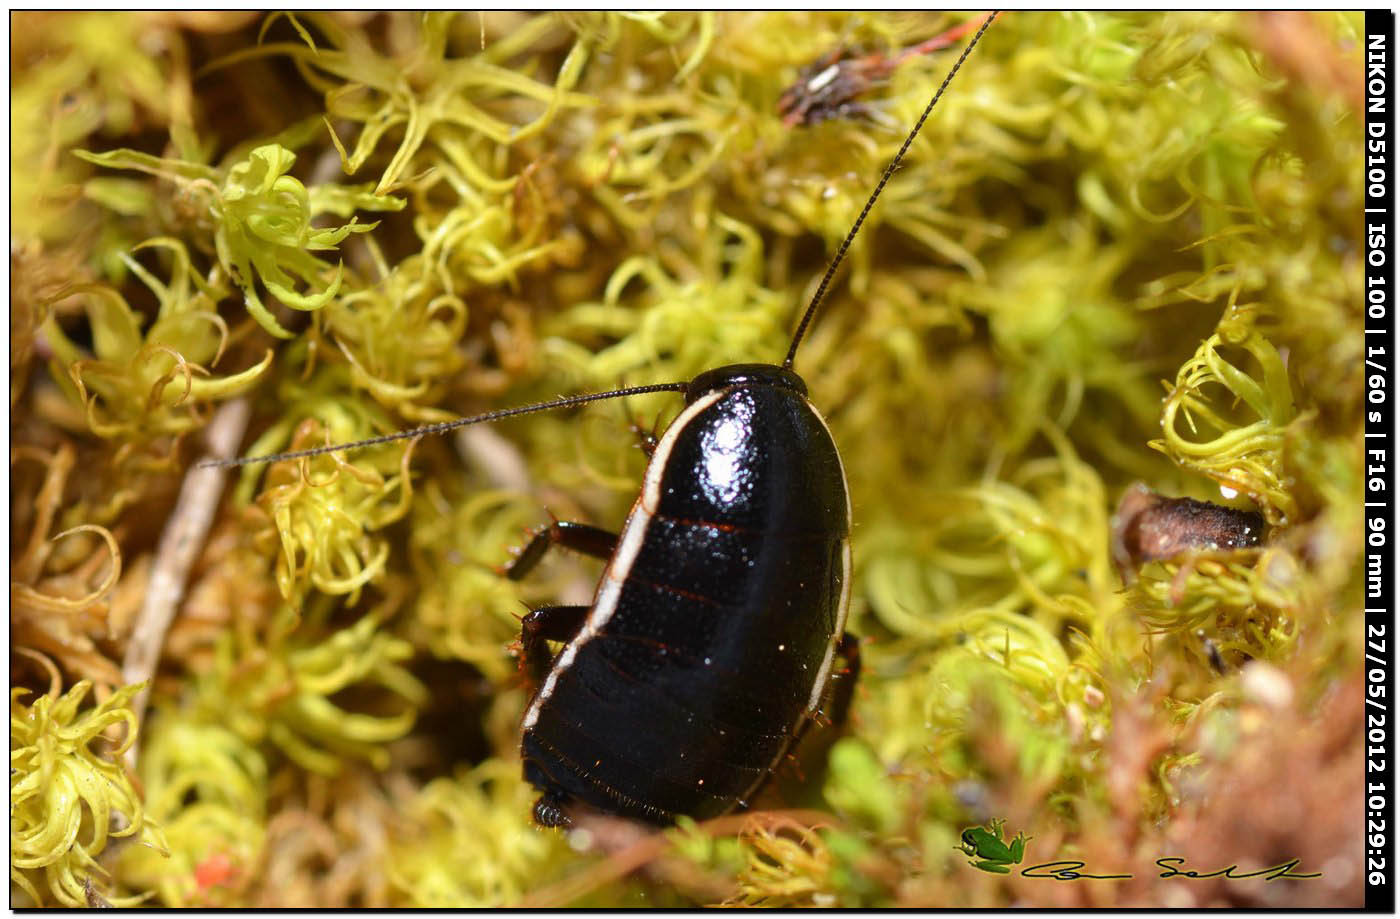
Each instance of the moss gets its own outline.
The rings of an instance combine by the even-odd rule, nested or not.
[[[662,426],[680,407],[668,394],[503,422],[492,432],[246,469],[223,499],[171,629],[136,760],[145,791],[112,792],[115,809],[160,820],[170,855],[132,845],[101,858],[90,814],[53,887],[35,867],[18,868],[28,897],[72,906],[86,876],[105,894],[185,906],[366,905],[1078,905],[1086,894],[973,871],[956,852],[960,829],[999,819],[1031,838],[1029,858],[1070,851],[1148,878],[1103,902],[1164,903],[1150,861],[1208,818],[1212,788],[1243,787],[1240,813],[1282,806],[1229,761],[1257,749],[1332,773],[1322,718],[1359,669],[1361,424],[1360,105],[1359,14],[1014,12],[991,27],[888,184],[796,360],[844,455],[855,513],[852,630],[866,640],[850,733],[802,792],[822,810],[684,826],[655,842],[612,831],[567,838],[534,830],[515,744],[527,693],[510,650],[525,606],[587,600],[597,568],[555,558],[519,585],[496,573],[523,532],[555,515],[615,529],[634,498],[645,457],[625,428]],[[245,454],[338,442],[574,392],[683,379],[722,363],[777,360],[830,255],[957,50],[907,56],[844,117],[793,127],[778,106],[800,71],[839,47],[886,59],[969,21],[959,13],[19,14],[12,99],[12,645],[54,658],[71,726],[123,721],[120,666],[176,494],[216,406],[241,399],[252,409]],[[1151,561],[1128,589],[1113,568],[1110,511],[1131,484],[1260,511],[1272,525],[1264,546]],[[462,674],[461,731],[427,716],[439,664]],[[1298,730],[1271,734],[1259,681],[1283,681],[1293,702],[1269,717]],[[85,727],[63,761],[106,770]],[[1355,904],[1357,890],[1312,886],[1298,903]],[[35,838],[66,840],[59,817],[34,812]],[[1309,811],[1343,816],[1359,781]],[[1278,843],[1318,855],[1322,830]]]
[[[161,159],[132,150],[121,149],[98,154],[75,150],[82,159],[102,167],[143,171],[174,184],[198,219],[213,223],[213,243],[223,275],[242,290],[247,310],[269,334],[282,339],[293,337],[263,305],[258,288],[263,287],[288,308],[310,312],[322,308],[335,297],[345,277],[341,264],[332,271],[311,252],[335,249],[349,234],[370,232],[376,225],[351,223],[332,229],[314,229],[312,219],[324,213],[346,214],[357,207],[393,211],[403,206],[401,199],[375,197],[367,191],[341,187],[311,191],[288,173],[297,158],[293,152],[276,143],[255,147],[246,158],[221,171],[184,160]],[[306,294],[296,289],[298,282],[311,286]]]
[[[118,865],[122,883],[138,890],[153,890],[161,903],[171,907],[222,906],[241,901],[264,843],[268,788],[266,760],[256,747],[229,728],[188,710],[165,711],[146,729],[141,759],[141,773],[149,808],[162,822],[171,851],[164,853],[132,847],[122,851]],[[229,876],[214,883],[199,867],[221,861],[229,865]]]
[[[158,315],[143,334],[139,315],[116,289],[102,285],[81,285],[62,289],[53,295],[57,299],[82,294],[93,344],[91,356],[68,338],[52,318],[41,329],[54,353],[52,364],[60,384],[71,382],[73,399],[86,408],[88,429],[104,438],[143,439],[195,430],[208,421],[204,407],[213,402],[227,400],[250,389],[269,369],[274,355],[270,348],[260,362],[242,371],[214,379],[204,364],[217,364],[228,341],[228,326],[214,308],[227,291],[206,285],[193,273],[184,243],[170,238],[153,238],[137,247],[163,249],[170,254],[169,281],[161,281],[124,252],[120,258],[158,299]]]
[[[160,824],[150,819],[120,759],[135,739],[135,717],[128,706],[139,685],[122,687],[101,703],[80,713],[80,707],[93,685],[82,680],[60,696],[55,689],[26,706],[22,701],[29,691],[19,688],[11,690],[11,881],[35,904],[54,902],[70,907],[88,906],[88,890],[108,888],[107,873],[97,861],[113,838],[132,837],[164,856],[169,852]],[[106,752],[101,735],[112,725],[126,725],[124,744]],[[128,906],[142,902],[143,896],[110,898],[113,905]]]
[[[532,794],[517,780],[513,764],[503,760],[492,760],[454,778],[438,778],[421,789],[410,805],[411,833],[395,841],[389,855],[389,879],[404,907],[459,908],[519,902],[536,882],[540,869],[565,848],[557,835],[540,833],[533,825],[515,818],[531,804]]]
[[[411,728],[418,707],[425,703],[425,689],[401,664],[412,652],[408,643],[380,629],[379,615],[368,613],[351,626],[327,631],[282,615],[265,644],[225,634],[216,646],[213,666],[196,684],[195,704],[206,720],[228,724],[246,743],[270,743],[303,769],[316,774],[335,775],[345,759],[365,759],[382,769],[389,763],[383,744],[403,736]],[[336,703],[336,695],[357,688],[377,688],[390,702],[383,712],[350,711]],[[309,612],[314,622],[332,603],[319,600]],[[325,639],[315,643],[309,636],[324,631]]]
[[[1202,344],[1194,357],[1182,367],[1164,406],[1162,421],[1164,440],[1152,443],[1188,470],[1214,478],[1230,496],[1242,492],[1250,497],[1271,524],[1284,524],[1297,507],[1285,484],[1282,449],[1286,426],[1293,420],[1295,408],[1282,357],[1269,341],[1232,310],[1222,321],[1219,330]],[[1221,350],[1228,345],[1248,353],[1261,368],[1252,374],[1221,356]],[[1225,404],[1238,412],[1249,411],[1251,418],[1224,418]],[[1207,387],[1224,389],[1213,399],[1205,394]],[[1212,407],[1212,400],[1222,404],[1220,408]]]

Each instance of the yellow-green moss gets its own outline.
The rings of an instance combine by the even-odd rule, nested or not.
[[[35,904],[55,902],[70,907],[88,906],[88,890],[107,891],[111,883],[98,860],[113,839],[132,837],[161,855],[167,855],[167,842],[159,824],[151,820],[122,764],[122,756],[136,738],[136,719],[128,706],[141,685],[123,687],[97,706],[79,710],[92,685],[81,680],[65,693],[41,695],[28,707],[22,701],[29,692],[19,688],[11,690],[10,745],[11,880]],[[100,736],[115,724],[124,726],[125,741],[113,750]],[[143,896],[109,898],[113,905],[136,905]]]
[[[197,875],[198,866],[212,859],[227,858],[237,889],[246,886],[264,845],[268,789],[266,761],[256,746],[226,726],[190,710],[164,710],[147,729],[141,756],[141,773],[149,809],[162,821],[169,844],[169,854],[135,847],[122,851],[118,865],[122,883],[135,889],[152,890],[164,905],[176,907],[231,905],[238,900],[214,885],[202,885]]]

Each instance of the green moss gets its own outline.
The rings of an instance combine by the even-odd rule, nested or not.
[[[163,159],[124,149],[97,154],[75,150],[81,158],[100,166],[146,172],[178,185],[178,193],[189,197],[191,211],[213,223],[213,243],[223,274],[242,290],[247,310],[267,332],[279,338],[293,337],[264,306],[257,288],[261,285],[286,307],[309,312],[322,308],[335,297],[345,277],[342,264],[331,270],[311,252],[335,249],[349,234],[370,232],[376,225],[351,223],[332,229],[314,229],[312,219],[327,212],[345,216],[354,209],[397,210],[404,205],[400,199],[374,196],[366,189],[317,189],[314,194],[288,173],[297,157],[293,152],[275,143],[253,148],[244,159],[223,171],[181,160]],[[297,290],[298,283],[308,285],[308,293]]]
[[[558,834],[546,834],[516,816],[532,802],[533,794],[518,780],[512,763],[493,759],[452,779],[440,778],[424,786],[409,806],[410,833],[394,842],[389,854],[389,877],[403,905],[413,907],[458,908],[518,902],[538,881],[539,872],[565,849]]]
[[[51,319],[41,328],[55,354],[51,363],[55,377],[86,410],[88,428],[106,438],[143,439],[195,430],[207,421],[207,404],[232,398],[250,389],[268,371],[274,355],[270,348],[260,362],[241,371],[215,379],[204,365],[218,363],[228,341],[228,325],[217,313],[214,306],[228,291],[208,285],[193,273],[184,243],[171,238],[154,238],[136,247],[164,250],[170,257],[169,281],[162,281],[123,252],[122,260],[158,299],[158,315],[143,334],[140,316],[117,290],[102,285],[77,285],[61,289],[53,299],[83,294],[93,346],[90,358],[81,347],[69,340],[58,323]]]
[[[231,905],[255,868],[265,843],[268,784],[266,760],[256,747],[230,729],[190,710],[164,711],[147,730],[141,757],[142,778],[150,811],[161,819],[169,845],[169,854],[136,847],[123,850],[119,863],[122,882],[135,888],[153,890],[163,905],[178,907]],[[200,866],[224,858],[230,866],[234,890],[220,889],[201,876]]]
[[[133,837],[162,855],[167,853],[167,842],[159,824],[151,820],[122,764],[122,756],[136,738],[136,719],[130,709],[131,699],[143,686],[125,686],[104,701],[79,712],[92,684],[83,680],[61,695],[55,692],[39,697],[28,707],[22,701],[28,690],[12,689],[10,726],[11,880],[35,905],[54,902],[70,907],[88,906],[88,889],[106,890],[108,875],[97,860],[113,838]],[[125,741],[116,750],[103,751],[102,733],[114,725],[125,725]],[[111,898],[113,905],[136,905],[144,896]]]
[[[1299,723],[1359,666],[1361,322],[1359,112],[1353,86],[1327,76],[1359,65],[1359,15],[1010,13],[993,25],[892,177],[796,360],[845,457],[855,516],[852,630],[866,639],[850,737],[834,746],[821,784],[830,821],[793,818],[677,829],[637,878],[532,826],[515,744],[526,694],[511,647],[525,606],[587,599],[597,568],[553,557],[523,584],[496,572],[546,512],[615,529],[633,501],[645,458],[625,426],[663,424],[681,401],[666,394],[503,422],[496,441],[425,441],[245,470],[225,501],[172,632],[189,652],[163,661],[139,758],[147,810],[166,826],[171,856],[131,846],[111,860],[112,887],[180,906],[279,903],[269,852],[296,852],[279,814],[338,830],[322,868],[342,905],[510,905],[597,874],[586,904],[1007,905],[1012,890],[954,857],[960,829],[996,818],[1064,851],[1121,853],[1174,833],[1228,763],[1219,738],[1255,744],[1261,720],[1239,683],[1246,658],[1275,667],[1296,693]],[[967,21],[961,14],[683,13],[532,15],[492,14],[24,15],[13,52],[12,434],[15,462],[16,526],[39,528],[20,558],[20,597],[83,598],[83,636],[59,663],[120,655],[174,491],[215,404],[242,397],[253,407],[245,454],[338,442],[568,393],[683,379],[719,364],[778,359],[826,261],[957,51],[910,57],[860,99],[875,114],[789,128],[776,105],[799,71],[839,45],[888,56]],[[1273,526],[1266,546],[1154,561],[1125,589],[1111,563],[1111,507],[1138,480],[1154,491],[1256,506]],[[58,888],[21,869],[30,897],[68,904],[94,866],[69,852]],[[457,665],[468,700],[449,731],[433,713],[454,688],[426,676]],[[87,536],[46,547],[53,528],[101,524],[113,545],[95,556]],[[35,838],[58,839],[56,818],[34,813]]]
[[[278,585],[284,597],[298,605],[311,587],[327,595],[347,594],[354,603],[363,587],[384,571],[390,550],[386,540],[369,535],[405,516],[411,504],[412,488],[408,467],[413,448],[395,445],[352,464],[332,454],[328,463],[281,465],[270,472],[258,502],[274,523],[282,546],[277,565]],[[398,468],[386,466],[395,459],[397,453]],[[294,446],[304,441],[293,439]]]
[[[332,631],[320,642],[311,637],[327,630],[317,621],[332,604],[320,599],[309,613],[313,618],[282,638],[275,629],[266,644],[246,642],[227,634],[218,644],[213,668],[197,682],[197,707],[205,719],[229,725],[246,743],[270,743],[304,770],[321,775],[335,775],[346,758],[364,759],[382,770],[390,761],[383,745],[406,734],[416,718],[416,708],[425,703],[425,689],[401,664],[413,651],[406,642],[381,630],[377,615],[367,614],[351,626]],[[348,710],[333,697],[352,688],[372,688],[394,700],[385,714]],[[293,620],[282,618],[283,629]]]
[[[1224,489],[1249,495],[1271,524],[1287,523],[1290,514],[1296,514],[1296,504],[1285,484],[1282,446],[1287,425],[1294,419],[1295,407],[1284,364],[1279,352],[1231,307],[1216,334],[1204,341],[1192,360],[1183,365],[1165,403],[1162,421],[1164,440],[1152,443],[1187,469],[1214,478]],[[1219,354],[1227,345],[1248,352],[1260,369],[1252,374]],[[1225,417],[1229,411],[1250,413],[1248,418]]]
[[[527,607],[527,596],[545,598],[552,587],[557,590],[561,585],[558,579],[522,585],[500,576],[499,567],[508,557],[501,548],[524,543],[525,528],[540,519],[539,507],[518,495],[494,490],[479,492],[453,504],[441,492],[421,498],[414,508],[414,540],[412,550],[414,569],[426,585],[418,598],[413,617],[413,640],[416,647],[430,649],[435,655],[469,662],[496,685],[508,685],[517,669],[515,662],[500,651],[520,636],[519,617]]]

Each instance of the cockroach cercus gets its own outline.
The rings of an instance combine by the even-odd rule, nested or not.
[[[522,722],[523,777],[541,791],[533,817],[542,826],[569,826],[575,806],[666,825],[681,815],[704,819],[746,806],[824,702],[838,657],[845,658],[848,673],[832,706],[836,721],[843,715],[859,666],[857,643],[844,631],[851,588],[851,511],[843,465],[831,435],[793,366],[798,346],[852,240],[935,105],[994,17],[988,16],[939,87],[882,177],[836,253],[794,334],[782,365],[742,364],[714,368],[687,382],[640,386],[499,410],[351,443],[227,461],[232,464],[294,459],[449,431],[459,427],[610,398],[665,391],[684,393],[686,405],[654,445],[639,495],[618,534],[578,523],[556,522],[539,530],[505,573],[514,580],[523,577],[554,544],[607,560],[592,603],[586,606],[545,606],[523,617],[521,641],[524,666],[537,683]],[[552,658],[549,641],[564,643]]]

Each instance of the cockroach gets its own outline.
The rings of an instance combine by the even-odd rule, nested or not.
[[[641,491],[618,534],[586,524],[557,521],[540,529],[506,570],[507,577],[521,579],[556,545],[607,561],[591,604],[536,608],[522,619],[522,664],[538,685],[522,719],[523,777],[541,791],[532,813],[541,826],[569,826],[576,806],[665,825],[681,815],[704,819],[747,805],[805,727],[818,716],[839,656],[849,676],[833,695],[834,721],[843,716],[859,666],[858,645],[845,629],[851,586],[851,512],[845,473],[832,436],[793,366],[798,348],[852,240],[935,105],[993,19],[988,15],[931,99],[838,249],[801,319],[781,365],[737,364],[706,371],[690,381],[625,388],[495,411],[351,443],[228,461],[232,464],[295,459],[450,431],[459,427],[608,399],[657,392],[683,392],[686,405],[652,448]],[[565,644],[551,657],[550,641]]]

